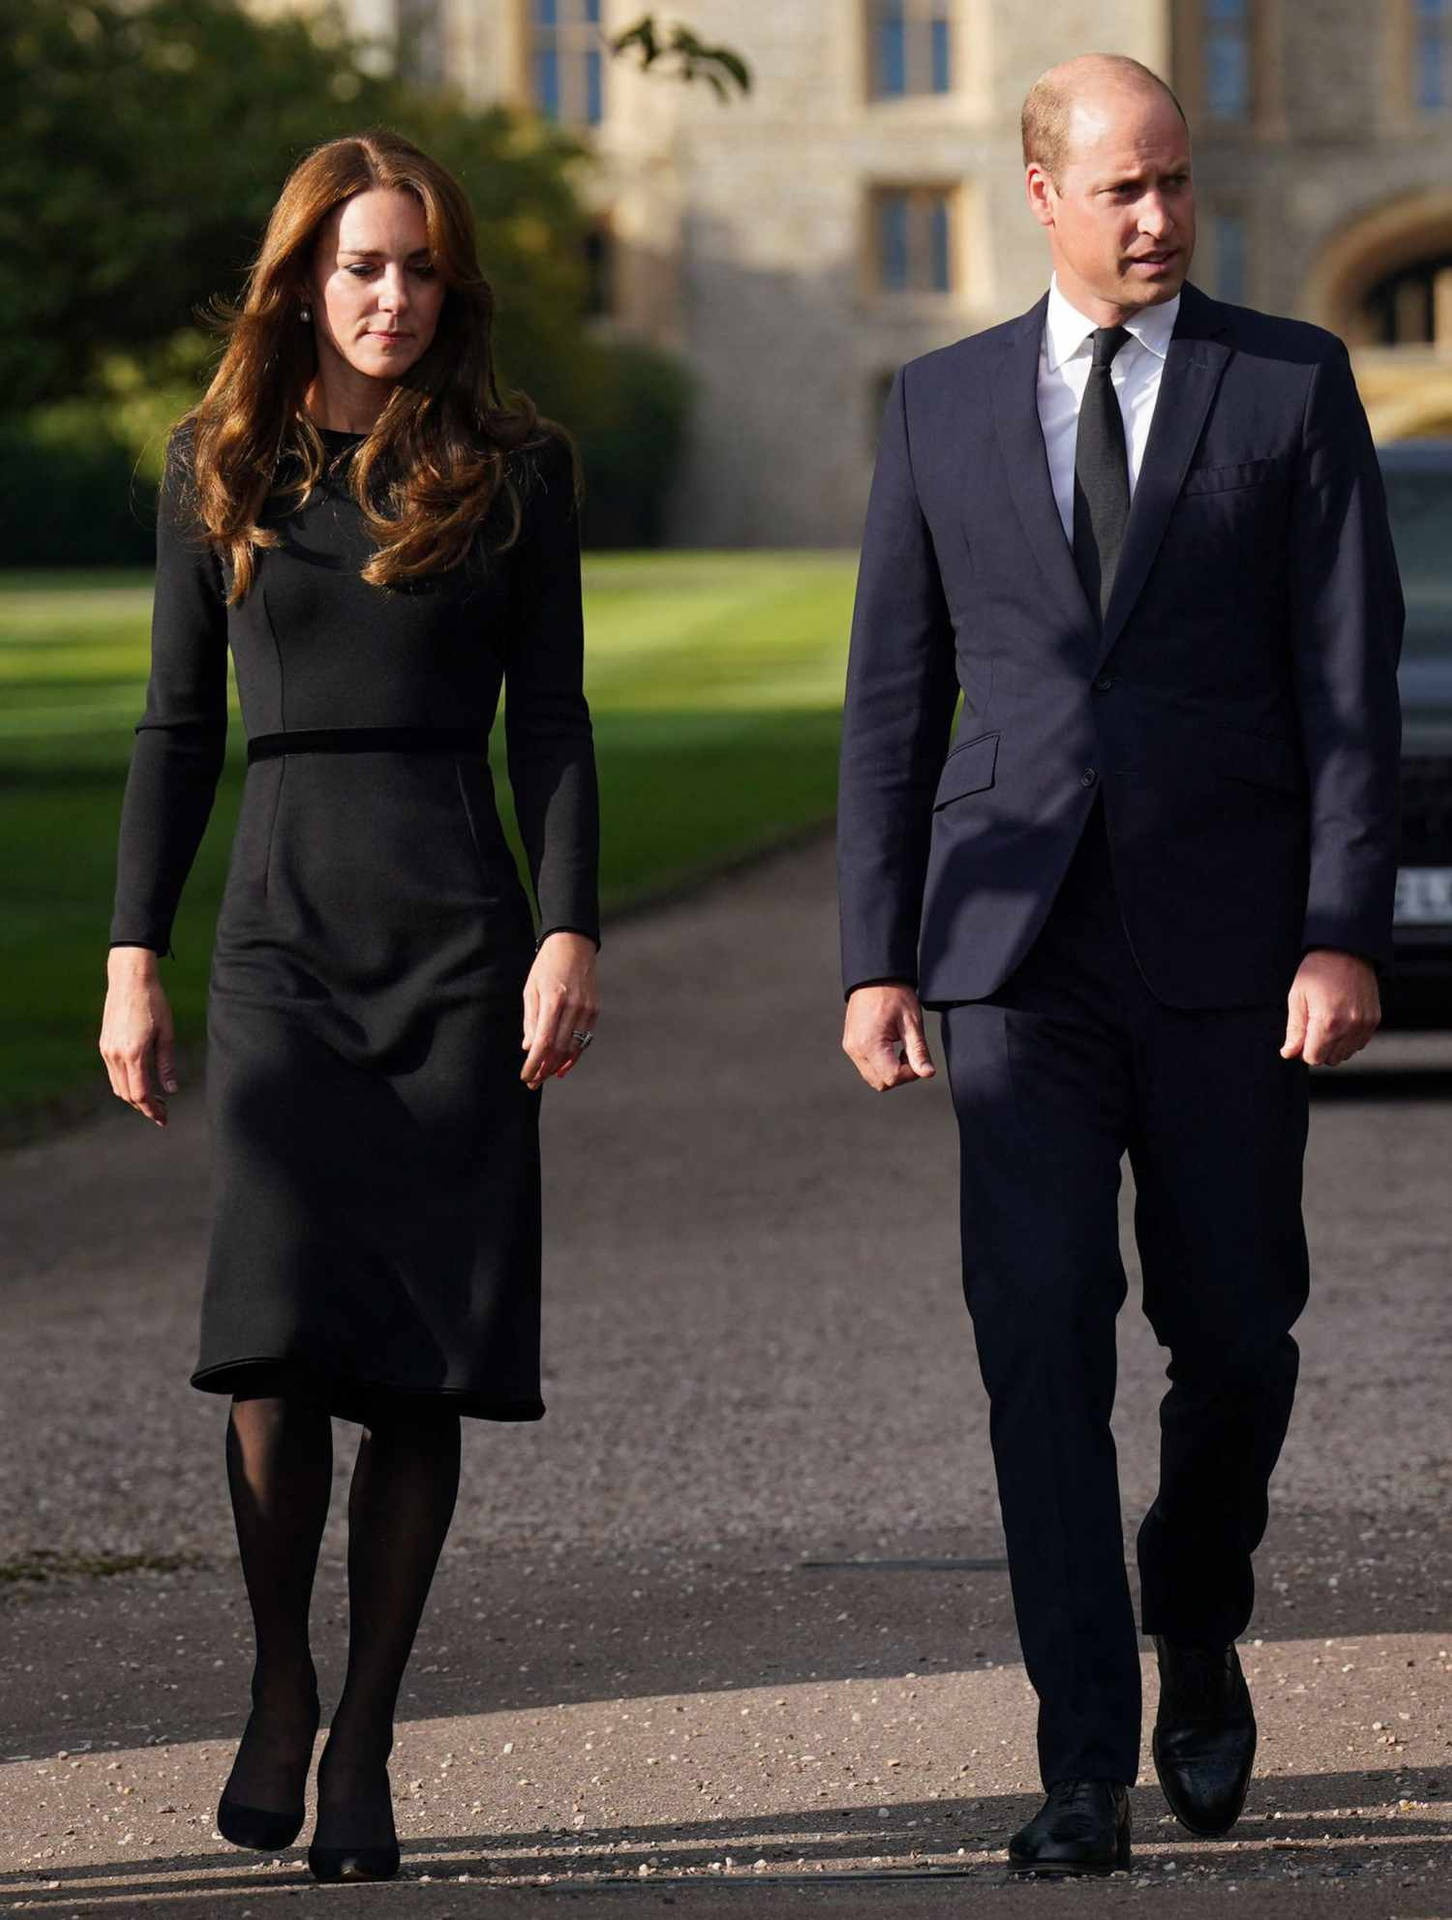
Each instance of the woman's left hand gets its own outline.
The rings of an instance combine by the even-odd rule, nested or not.
[[[550,934],[541,945],[526,982],[523,999],[524,1017],[522,1044],[526,1054],[520,1077],[534,1091],[549,1077],[563,1077],[574,1068],[589,1041],[580,1035],[593,1036],[599,1010],[595,942],[584,934],[563,930]]]

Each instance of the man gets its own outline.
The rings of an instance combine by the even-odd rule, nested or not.
[[[903,366],[889,394],[865,529],[845,709],[839,817],[846,1052],[877,1090],[932,1076],[921,1007],[937,1007],[961,1139],[964,1278],[985,1385],[1017,1621],[1038,1710],[1044,1808],[1010,1843],[1013,1866],[1032,1873],[1108,1872],[1129,1863],[1128,1795],[1140,1753],[1140,1676],[1110,1428],[1117,1310],[1125,1293],[1115,1206],[1122,1154],[1131,1158],[1146,1312],[1170,1356],[1158,1494],[1138,1534],[1142,1627],[1155,1641],[1161,1682],[1153,1754],[1170,1807],[1194,1834],[1224,1833],[1240,1814],[1253,1758],[1256,1725],[1233,1643],[1248,1624],[1269,1479],[1290,1417],[1308,1265],[1299,1203],[1309,1065],[1337,1065],[1363,1046],[1380,1020],[1376,969],[1389,953],[1395,857],[1401,598],[1376,462],[1344,347],[1325,331],[1212,301],[1186,281],[1195,235],[1189,133],[1169,88],[1136,61],[1092,54],[1050,71],[1031,90],[1023,117],[1028,206],[1047,233],[1055,278],[1032,312]],[[957,745],[945,752],[960,687]]]

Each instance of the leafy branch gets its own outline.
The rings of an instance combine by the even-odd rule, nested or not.
[[[633,48],[638,50],[640,70],[648,70],[668,61],[675,76],[688,83],[704,79],[723,103],[729,100],[733,83],[743,95],[750,92],[752,83],[750,70],[739,54],[725,46],[707,46],[687,27],[677,24],[662,28],[652,13],[613,38],[610,43],[612,55],[619,56]]]

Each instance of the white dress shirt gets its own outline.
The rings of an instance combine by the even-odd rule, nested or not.
[[[1060,292],[1056,276],[1051,282],[1038,368],[1037,403],[1055,499],[1065,534],[1072,545],[1075,449],[1079,411],[1092,363],[1092,336],[1099,324],[1080,313]],[[1131,500],[1144,455],[1168,347],[1181,302],[1178,293],[1169,301],[1148,307],[1123,323],[1132,338],[1119,349],[1109,373],[1124,422]]]

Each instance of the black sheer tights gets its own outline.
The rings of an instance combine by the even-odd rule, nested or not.
[[[393,1831],[387,1772],[397,1695],[456,1501],[460,1448],[459,1419],[452,1413],[413,1409],[381,1415],[363,1429],[349,1493],[348,1573],[350,1616],[347,1675],[320,1764],[317,1839],[325,1845],[375,1844],[391,1839]],[[254,1808],[284,1810],[299,1804],[318,1723],[316,1684],[308,1633],[310,1599],[332,1480],[331,1422],[323,1407],[291,1395],[235,1399],[227,1436],[228,1475],[243,1571],[256,1634],[253,1708],[225,1795]]]

